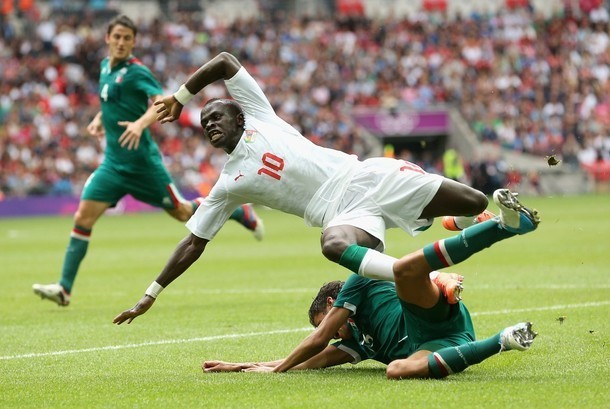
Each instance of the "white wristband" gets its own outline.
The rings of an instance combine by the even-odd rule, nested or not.
[[[145,295],[148,295],[156,299],[161,292],[165,288],[159,284],[155,281],[153,281],[153,282],[148,288],[145,293]]]
[[[181,104],[184,106],[194,97],[194,94],[191,94],[189,90],[186,88],[185,84],[182,84],[179,88],[177,92],[173,94],[174,98]]]

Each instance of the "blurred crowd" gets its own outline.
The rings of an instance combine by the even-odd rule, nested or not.
[[[577,167],[610,160],[610,92],[609,17],[606,8],[567,10],[546,20],[529,7],[519,7],[496,14],[473,14],[448,20],[438,13],[420,13],[410,17],[373,20],[358,15],[317,18],[294,17],[277,13],[262,13],[258,18],[223,24],[206,15],[188,12],[169,21],[140,22],[135,55],[154,72],[168,93],[174,92],[187,76],[215,54],[226,50],[236,55],[261,84],[278,114],[314,142],[365,157],[372,151],[363,131],[351,121],[349,113],[353,107],[424,109],[437,104],[455,104],[481,140],[496,143],[508,149],[541,156],[555,155],[567,165]],[[104,143],[87,135],[85,128],[99,109],[98,90],[99,62],[107,55],[104,40],[107,21],[96,18],[96,13],[43,16],[34,6],[25,11],[0,16],[0,188],[3,196],[48,195],[78,195],[85,181],[103,158]],[[185,111],[179,122],[167,125],[153,125],[153,134],[162,149],[167,165],[180,187],[205,193],[214,182],[226,157],[198,139],[198,106],[207,98],[226,95],[222,83],[209,86]],[[413,161],[419,160],[406,152],[398,153]],[[438,172],[443,172],[441,157],[436,163]],[[474,163],[469,169],[486,166]]]

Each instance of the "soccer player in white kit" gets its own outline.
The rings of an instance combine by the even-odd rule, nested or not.
[[[445,282],[439,282],[438,276],[428,277],[432,271],[457,263],[500,240],[534,230],[538,222],[537,214],[522,206],[511,193],[504,189],[499,196],[502,200],[500,217],[471,227],[481,227],[491,222],[485,230],[477,233],[473,244],[459,238],[470,228],[464,229],[456,240],[445,239],[398,259],[383,254],[386,228],[399,227],[413,236],[430,226],[434,218],[446,215],[475,217],[486,209],[489,200],[484,194],[468,186],[439,175],[429,174],[413,163],[389,158],[374,158],[361,161],[355,156],[316,145],[304,137],[294,128],[277,116],[259,85],[235,57],[223,51],[197,70],[177,92],[156,103],[161,124],[177,120],[185,104],[205,86],[222,79],[233,99],[215,99],[208,101],[201,111],[202,134],[214,147],[223,149],[229,157],[217,182],[186,225],[191,233],[180,242],[163,270],[134,307],[118,315],[113,323],[130,322],[150,308],[161,291],[195,262],[238,205],[245,203],[259,204],[304,218],[306,225],[323,228],[321,247],[325,257],[363,276],[391,281],[403,275],[420,278],[428,292],[438,293],[439,286],[454,304],[459,298],[461,282],[457,275],[443,275]]]

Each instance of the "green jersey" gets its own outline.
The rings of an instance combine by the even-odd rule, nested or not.
[[[355,357],[353,363],[366,359],[373,359],[387,364],[396,359],[404,359],[420,349],[426,349],[431,345],[457,345],[474,340],[474,332],[470,316],[465,306],[461,303],[451,306],[450,315],[446,321],[435,323],[427,322],[407,309],[407,304],[398,299],[394,282],[373,280],[352,274],[344,284],[335,301],[334,306],[350,310],[351,314],[348,322],[353,338],[332,344]]]
[[[110,68],[110,61],[107,56],[101,63],[99,86],[103,127],[106,135],[105,161],[120,171],[141,171],[152,164],[157,165],[162,164],[162,158],[158,147],[152,138],[149,130],[145,129],[142,133],[138,149],[134,150],[129,150],[120,146],[118,140],[126,128],[117,124],[121,121],[135,121],[145,113],[150,105],[150,97],[162,94],[162,88],[149,69],[136,58],[132,56]]]

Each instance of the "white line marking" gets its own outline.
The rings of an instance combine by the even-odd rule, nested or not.
[[[558,310],[565,309],[578,308],[597,307],[606,305],[610,305],[610,301],[602,301],[600,302],[592,302],[576,304],[557,305],[542,307],[527,308],[517,309],[509,309],[493,311],[489,311],[477,312],[471,313],[471,316],[494,315],[508,314],[513,313],[520,312],[543,311]]]
[[[537,290],[541,289],[554,290],[567,290],[580,289],[584,290],[589,289],[610,289],[610,284],[593,284],[589,285],[577,284],[552,284],[530,285],[525,286],[521,285],[490,285],[480,284],[468,285],[469,283],[465,281],[463,286],[467,286],[467,290],[509,290],[513,289],[522,290]]]
[[[577,290],[600,289],[610,289],[610,284],[593,284],[589,285],[577,284],[549,284],[521,286],[517,285],[504,284],[500,285],[471,284],[467,281],[464,283],[466,291],[493,290],[502,290],[502,291],[515,289],[538,290],[542,289],[553,290]],[[216,295],[229,294],[278,294],[301,293],[314,294],[320,289],[310,288],[295,288],[281,289],[277,288],[259,289],[243,289],[235,288],[233,289],[176,289],[172,290],[172,294],[181,296],[187,294],[211,294]]]
[[[42,353],[33,353],[17,355],[0,356],[0,360],[9,360],[55,356],[59,356],[80,353],[136,348],[148,346],[189,343],[242,338],[266,335],[270,335],[291,333],[307,331],[311,331],[312,327],[303,327],[303,328],[279,330],[238,334],[232,334],[182,339],[174,339],[155,341],[133,344],[117,345],[80,349],[68,350],[64,350]],[[517,309],[509,309],[493,311],[488,311],[471,313],[472,316],[493,315],[509,314],[519,312],[541,311],[580,308],[596,307],[610,305],[610,301],[601,301],[576,304],[556,305],[551,306]]]
[[[0,356],[0,360],[6,360],[52,356],[56,356],[88,352],[93,352],[111,350],[115,350],[159,345],[176,344],[211,341],[229,339],[233,339],[265,335],[270,335],[306,331],[312,331],[311,327],[292,329],[245,333],[241,334],[233,334],[205,337],[201,337],[185,339],[175,339],[145,342],[136,344],[114,345],[109,346],[70,350],[66,350],[43,353],[35,353],[7,356]]]

